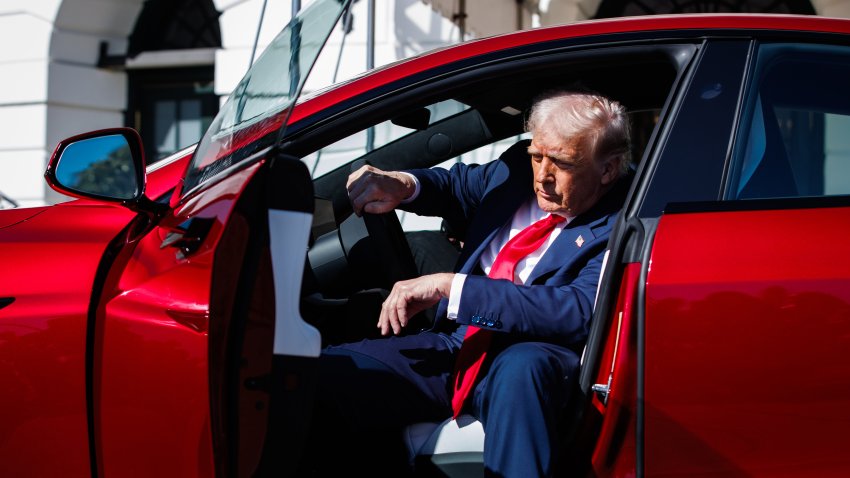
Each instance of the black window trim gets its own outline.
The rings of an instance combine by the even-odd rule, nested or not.
[[[664,211],[664,215],[673,214],[704,213],[746,211],[827,208],[846,207],[850,206],[850,195],[832,195],[830,196],[812,196],[777,198],[749,199],[714,201],[701,201],[672,203],[668,204]]]

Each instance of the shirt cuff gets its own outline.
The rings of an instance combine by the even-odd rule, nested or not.
[[[447,318],[451,320],[457,320],[459,310],[463,285],[468,274],[456,273],[454,276],[451,286],[447,310]]]
[[[405,204],[409,203],[413,201],[417,198],[420,193],[421,186],[419,181],[417,177],[410,173],[405,172],[401,171],[400,174],[406,175],[413,180],[415,188],[413,193],[407,198],[401,201],[401,204]]]

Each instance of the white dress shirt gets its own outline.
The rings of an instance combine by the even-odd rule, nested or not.
[[[479,260],[479,265],[483,272],[488,275],[499,252],[507,243],[511,239],[524,229],[549,215],[539,207],[536,196],[535,195],[521,205],[514,214],[510,222],[501,229],[483,252]],[[515,270],[514,283],[524,285],[530,276],[535,266],[572,218],[567,217],[567,220],[557,225],[548,237],[539,248],[518,262]],[[447,317],[453,320],[457,318],[466,274],[456,273],[451,287],[447,312]]]
[[[517,209],[510,222],[501,229],[487,247],[480,257],[479,266],[485,274],[489,274],[498,253],[507,243],[511,239],[528,226],[544,218],[549,214],[539,207],[536,196],[532,196]],[[573,219],[568,216],[566,221],[559,223],[541,246],[518,263],[515,270],[514,283],[524,285],[539,261],[564,228]],[[447,312],[447,317],[453,320],[457,318],[466,274],[456,273],[453,280],[451,287]],[[409,175],[415,183],[415,191],[409,198],[405,199],[403,203],[411,202],[419,195],[420,185],[416,177],[408,173],[402,173]]]

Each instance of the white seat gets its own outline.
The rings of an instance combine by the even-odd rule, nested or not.
[[[448,419],[441,423],[420,423],[411,425],[406,428],[404,439],[413,462],[418,457],[430,457],[431,462],[447,476],[453,478],[480,477],[484,476],[483,456],[484,432],[482,424],[470,415],[460,415],[457,420]]]

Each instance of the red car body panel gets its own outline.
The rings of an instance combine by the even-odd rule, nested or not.
[[[89,437],[86,401],[86,369],[87,317],[95,274],[106,245],[134,214],[122,207],[101,204],[96,206],[51,208],[32,218],[4,231],[0,248],[0,262],[9,273],[0,274],[0,288],[3,296],[14,297],[15,301],[0,311],[0,379],[6,392],[0,394],[0,407],[7,411],[0,432],[0,463],[7,476],[90,476]]]
[[[636,471],[637,405],[637,319],[639,315],[637,297],[640,283],[641,263],[628,263],[624,268],[614,317],[611,318],[605,345],[595,383],[609,385],[609,396],[604,400],[596,393],[591,400],[591,404],[603,419],[591,459],[593,470],[596,475],[602,477],[622,477],[635,476]]]
[[[48,207],[36,207],[32,208],[26,208],[2,210],[2,214],[0,214],[0,229],[8,227],[24,221],[48,209]]]
[[[843,426],[850,418],[850,366],[844,358],[850,339],[850,257],[834,244],[850,232],[847,208],[664,215],[657,229],[646,284],[646,310],[640,310],[640,264],[626,264],[596,383],[606,383],[612,370],[609,401],[591,400],[600,422],[599,441],[591,457],[593,471],[601,476],[721,474],[848,474]],[[155,200],[176,186],[167,215],[154,224],[123,207],[82,199],[47,208],[0,212],[0,265],[16,274],[0,274],[0,298],[15,297],[0,313],[0,379],[13,393],[0,394],[6,423],[0,428],[0,462],[5,475],[88,476],[95,465],[99,476],[212,476],[216,467],[211,427],[210,395],[225,393],[209,386],[210,289],[215,269],[240,270],[232,264],[214,263],[212,258],[242,259],[214,253],[238,198],[263,163],[242,164],[215,177],[184,198],[178,185],[189,159],[188,155],[148,172],[147,195]],[[466,43],[384,67],[296,104],[288,123],[293,124],[396,81],[489,53],[546,42],[591,37],[598,43],[615,34],[741,28],[850,34],[850,21],[813,17],[721,15],[717,16],[653,16],[588,22],[516,33]],[[209,219],[212,224],[199,249],[187,255],[162,243],[189,219]],[[88,320],[96,274],[108,244],[131,222],[103,285],[93,329]],[[645,314],[645,427],[642,435],[635,419],[640,412],[637,328],[640,315]],[[284,118],[280,113],[237,133],[226,154],[276,130]],[[92,379],[93,416],[87,416],[87,373]],[[644,469],[637,469],[635,457],[643,445]],[[94,366],[86,371],[87,346]],[[96,450],[88,449],[92,434]]]
[[[656,234],[646,288],[645,469],[647,476],[783,475],[840,476],[850,475],[850,464],[846,452],[846,424],[850,419],[850,362],[846,359],[850,344],[850,257],[835,240],[850,235],[850,221],[835,219],[850,217],[850,208],[837,208],[677,214],[662,217]]]
[[[214,475],[209,404],[208,339],[210,292],[214,252],[226,222],[241,191],[263,163],[259,162],[231,175],[198,194],[167,216],[151,231],[143,235],[137,244],[130,241],[125,251],[127,256],[115,262],[121,276],[108,279],[104,289],[110,295],[102,300],[105,307],[98,316],[95,357],[95,404],[99,465],[104,475],[159,476],[169,475],[186,477]],[[188,255],[174,247],[161,245],[168,234],[177,231],[188,218],[212,220],[212,225],[198,250]]]
[[[4,424],[0,429],[0,460],[4,476],[91,476],[86,399],[86,356],[88,315],[95,276],[107,244],[135,217],[135,213],[123,207],[90,200],[75,200],[52,207],[13,209],[0,215],[4,224],[13,225],[0,233],[0,263],[8,273],[0,274],[0,296],[14,298],[14,302],[0,311],[0,380],[11,393],[0,394],[0,408],[13,412],[4,414]],[[173,187],[185,168],[188,155],[152,169],[148,179],[148,189],[161,195]]]

